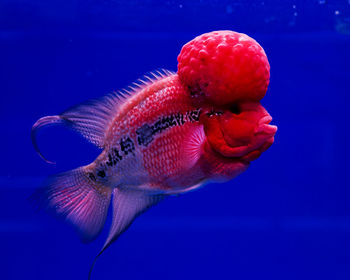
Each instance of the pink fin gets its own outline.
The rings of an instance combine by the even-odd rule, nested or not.
[[[152,77],[146,76],[142,79],[139,80],[127,89],[111,93],[98,99],[91,100],[71,108],[61,114],[61,117],[66,120],[70,126],[78,131],[91,142],[101,148],[104,148],[106,136],[113,121],[121,105],[131,96],[133,96],[152,83],[173,74],[172,72],[165,70],[151,73]]]
[[[205,140],[206,135],[205,137],[204,129],[202,125],[200,125],[195,127],[193,131],[185,138],[183,145],[183,153],[184,153],[183,157],[184,163],[185,163],[187,168],[189,168],[195,165],[199,159],[202,153],[202,144],[203,144]]]
[[[94,99],[75,106],[67,110],[58,116],[49,116],[39,119],[34,125],[32,129],[32,141],[35,149],[44,160],[50,163],[40,152],[36,140],[36,136],[38,129],[48,125],[62,123],[76,130],[92,143],[101,148],[105,147],[105,139],[111,125],[121,105],[130,97],[138,93],[143,89],[153,83],[174,74],[173,72],[166,70],[159,70],[161,71],[152,72],[140,79],[127,89],[111,93],[98,99]]]
[[[111,189],[103,186],[97,185],[95,181],[89,178],[88,174],[82,167],[77,169],[54,176],[48,180],[45,187],[38,190],[33,196],[34,199],[39,201],[40,204],[58,216],[61,217],[72,224],[79,234],[84,242],[92,241],[101,231],[106,219],[108,208],[110,203]]]
[[[31,130],[31,138],[34,148],[41,158],[48,163],[53,164],[55,164],[55,162],[50,161],[45,158],[40,151],[36,140],[37,136],[37,132],[43,127],[45,127],[53,125],[64,122],[64,120],[59,116],[45,116],[47,117],[40,118],[33,126]]]
[[[162,79],[173,73],[163,69],[162,72],[151,73],[152,77],[145,76],[145,78],[139,80],[127,89],[111,93],[98,99],[93,99],[73,107],[62,113],[61,116],[71,127],[79,132],[92,143],[101,148],[105,147],[105,140],[110,127],[121,105],[130,97],[138,93],[144,88],[154,82]]]
[[[65,120],[71,127],[79,132],[92,143],[101,148],[105,147],[105,139],[111,125],[121,105],[130,97],[138,93],[143,89],[151,84],[168,76],[174,74],[167,70],[164,70],[149,74],[153,76],[146,76],[136,82],[130,88],[108,94],[98,99],[93,99],[69,109],[61,114],[61,118]]]
[[[113,218],[112,223],[108,237],[102,249],[95,259],[90,269],[89,278],[90,279],[92,270],[98,257],[130,226],[133,221],[136,217],[144,212],[152,206],[156,204],[164,198],[164,195],[160,194],[154,195],[138,190],[117,188],[113,190]]]
[[[87,140],[101,148],[104,148],[106,134],[117,112],[120,105],[124,99],[124,95],[116,93],[111,93],[99,99],[88,101],[71,108],[61,114],[61,118],[65,120],[67,125],[81,133]]]

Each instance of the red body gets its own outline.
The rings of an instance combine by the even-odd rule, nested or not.
[[[121,93],[114,93],[97,100],[81,104],[58,115],[41,118],[33,127],[32,136],[34,147],[38,150],[35,138],[37,128],[56,123],[62,123],[77,130],[90,141],[101,148],[102,152],[92,164],[52,177],[47,183],[47,188],[39,194],[46,206],[73,224],[84,239],[89,241],[95,238],[103,228],[111,199],[113,208],[113,219],[109,235],[99,255],[129,226],[136,216],[168,195],[186,192],[197,188],[208,180],[218,181],[229,180],[246,170],[250,162],[258,158],[273,142],[277,127],[269,124],[273,120],[260,103],[268,88],[270,67],[265,52],[257,42],[246,35],[230,31],[216,31],[199,36],[185,45],[178,57],[178,73],[165,72],[141,82],[132,90]]]
[[[147,86],[121,106],[107,135],[105,150],[89,168],[99,179],[99,172],[103,171],[104,176],[99,180],[113,188],[125,185],[131,188],[139,188],[170,193],[176,193],[197,187],[206,180],[211,179],[219,180],[232,178],[246,169],[250,161],[255,159],[272,144],[276,128],[268,125],[272,118],[258,102],[242,102],[233,112],[229,109],[211,106],[204,102],[202,108],[191,96],[188,87],[184,86],[177,74],[173,74],[158,80]],[[122,139],[129,139],[132,147],[129,153],[123,154],[121,143]],[[116,149],[123,158],[116,162]],[[116,164],[107,164],[112,162]]]

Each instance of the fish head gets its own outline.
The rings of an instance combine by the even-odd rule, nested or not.
[[[178,76],[183,85],[187,88],[194,107],[203,109],[201,115],[206,140],[204,146],[204,157],[210,177],[230,179],[242,172],[248,167],[250,162],[258,158],[273,142],[277,127],[270,124],[272,118],[259,102],[266,94],[270,80],[270,65],[265,51],[257,41],[245,34],[227,30],[221,30],[200,35],[184,45],[178,57]]]
[[[236,176],[245,170],[249,166],[250,162],[256,159],[273,144],[275,134],[278,126],[270,125],[272,118],[262,105],[258,102],[242,102],[220,110],[209,108],[206,109],[201,116],[201,121],[204,127],[204,132],[207,138],[205,152],[211,158],[209,162],[213,165],[218,166],[222,170],[218,170],[219,173],[224,173],[228,179]]]

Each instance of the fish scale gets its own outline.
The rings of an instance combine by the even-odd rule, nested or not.
[[[175,127],[170,129],[158,138],[154,140],[154,143],[150,147],[143,150],[143,159],[144,165],[148,173],[153,180],[160,181],[160,177],[165,183],[168,177],[174,181],[177,178],[172,178],[170,177],[186,176],[189,170],[185,170],[182,161],[183,157],[181,157],[183,150],[181,150],[181,145],[184,140],[184,134],[190,131],[193,127],[193,125],[187,123],[180,127]],[[174,188],[182,186],[179,185],[177,186],[173,186]]]
[[[120,108],[120,117],[116,117],[110,129],[112,132],[107,139],[106,148],[97,160],[94,168],[98,170],[104,170],[106,174],[110,174],[109,179],[114,185],[118,185],[122,182],[128,183],[130,171],[135,174],[133,180],[139,182],[157,182],[159,187],[164,191],[168,177],[179,176],[181,172],[185,172],[183,164],[181,164],[181,144],[183,141],[183,136],[194,127],[189,123],[179,124],[175,119],[176,125],[166,128],[152,137],[154,139],[146,146],[139,145],[136,131],[141,127],[146,124],[152,125],[164,117],[172,116],[179,114],[185,117],[187,113],[196,109],[191,105],[188,90],[179,82],[177,74],[160,80],[145,89],[132,99],[124,106]],[[105,163],[109,161],[108,156],[112,154],[114,149],[120,149],[120,140],[124,137],[130,137],[135,146],[135,151],[133,155],[128,155],[116,165],[110,167]],[[173,183],[174,188],[182,187],[174,185],[176,178],[169,178]],[[136,104],[131,110],[129,108],[130,104]],[[164,89],[165,81],[167,86]],[[129,185],[135,185],[134,182]],[[135,101],[139,101],[138,105]],[[141,178],[134,178],[138,176]]]

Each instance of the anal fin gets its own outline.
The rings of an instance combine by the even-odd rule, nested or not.
[[[89,275],[89,279],[90,279],[93,268],[98,257],[128,228],[131,224],[135,218],[157,203],[162,200],[166,196],[163,194],[151,194],[147,192],[140,190],[121,188],[115,188],[113,191],[113,211],[112,224],[106,241],[103,247],[99,253],[96,257],[90,269]]]

